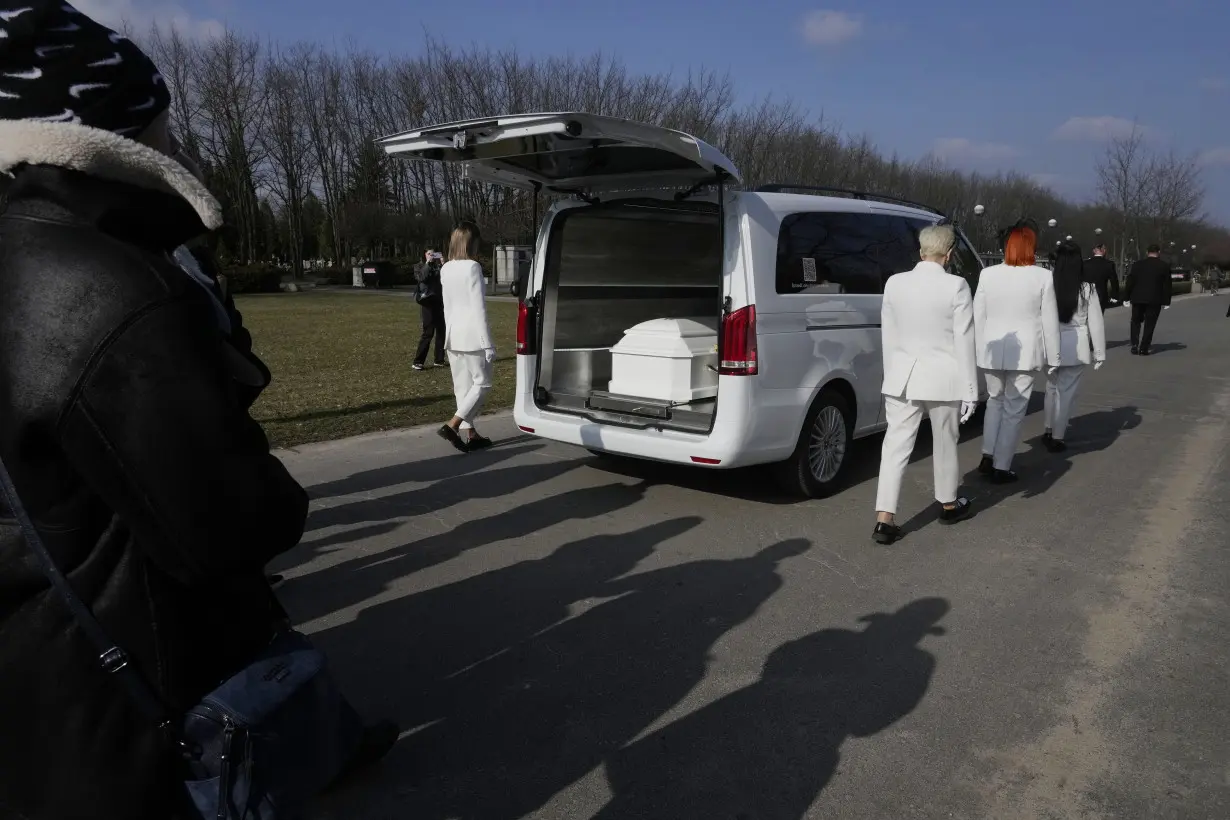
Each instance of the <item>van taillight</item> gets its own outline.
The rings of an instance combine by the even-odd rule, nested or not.
[[[735,376],[757,375],[758,370],[757,338],[755,305],[750,305],[725,315],[723,322],[722,347],[719,357],[719,374]]]
[[[516,347],[518,355],[531,355],[535,354],[533,337],[535,321],[535,310],[530,301],[523,300],[518,303],[517,336]]]

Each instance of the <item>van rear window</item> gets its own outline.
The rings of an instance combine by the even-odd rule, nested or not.
[[[780,294],[880,294],[887,278],[897,273],[912,269],[918,261],[918,232],[931,221],[881,213],[806,212],[788,215],[782,222],[778,240],[776,271],[776,291]]]

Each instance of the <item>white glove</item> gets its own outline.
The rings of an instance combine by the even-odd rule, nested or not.
[[[1052,366],[1048,366],[1047,371],[1047,376],[1053,376],[1057,371],[1059,369],[1058,366]]]
[[[962,401],[961,406],[961,413],[959,421],[960,425],[966,423],[973,415],[977,406],[977,403],[972,401]]]
[[[1130,307],[1131,305],[1132,304],[1128,301],[1124,301],[1120,303],[1123,305],[1121,306]]]
[[[496,356],[496,352],[494,348],[485,348],[484,353],[485,361],[489,364],[495,360]]]
[[[1101,369],[1104,364],[1104,360],[1099,360],[1094,363],[1094,370],[1096,371]]]
[[[1170,305],[1166,305],[1162,307],[1165,310],[1169,310],[1171,306]]]

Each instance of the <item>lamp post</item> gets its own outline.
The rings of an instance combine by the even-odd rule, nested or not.
[[[976,204],[972,210],[976,218],[975,222],[977,226],[975,242],[976,246],[975,251],[981,257],[982,251],[978,249],[984,245],[984,221],[985,207],[981,204]]]

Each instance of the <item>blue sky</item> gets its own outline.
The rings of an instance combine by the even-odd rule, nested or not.
[[[463,3],[374,0],[84,0],[79,4],[144,20],[152,15],[190,26],[213,20],[268,37],[357,44],[380,52],[413,54],[421,50],[424,28],[451,44],[514,47],[527,54],[604,52],[621,57],[631,70],[685,72],[692,66],[729,71],[741,96],[748,99],[772,92],[851,132],[868,133],[882,150],[913,158],[937,150],[955,167],[980,170],[1013,169],[1032,174],[1073,200],[1093,197],[1093,164],[1106,137],[1140,122],[1157,146],[1205,155],[1208,215],[1230,226],[1230,2],[1223,0],[1035,0],[1023,3],[897,0],[858,3],[833,0],[755,0],[722,4],[695,0],[621,0],[605,3],[576,0],[469,0]]]

